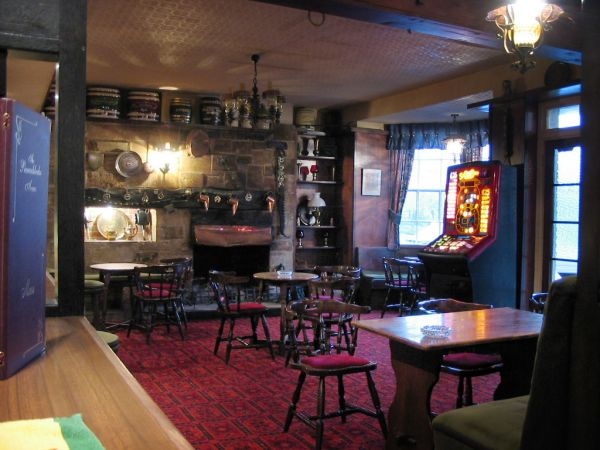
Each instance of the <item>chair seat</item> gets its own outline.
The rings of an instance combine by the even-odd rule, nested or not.
[[[306,365],[316,369],[332,370],[339,369],[344,369],[354,367],[363,367],[373,363],[367,359],[347,354],[327,354],[329,355],[324,355],[305,357],[300,360],[300,364]]]
[[[435,448],[447,450],[499,449],[512,450],[520,450],[521,434],[526,413],[529,396],[522,396],[514,398],[494,401],[479,405],[449,411],[436,417],[432,423],[435,444]]]
[[[142,297],[149,300],[155,299],[159,299],[165,301],[169,299],[173,291],[167,290],[161,290],[160,287],[155,287],[150,290],[146,290],[141,292],[139,291],[135,291],[135,295]]]
[[[266,311],[267,307],[263,304],[255,302],[243,302],[239,304],[230,304],[230,312],[254,312],[252,311],[261,312]]]
[[[502,363],[502,359],[500,355],[496,354],[487,354],[467,352],[461,352],[457,353],[452,353],[448,354],[443,357],[443,365],[452,366],[457,368],[470,370],[482,368],[488,368],[489,366]]]

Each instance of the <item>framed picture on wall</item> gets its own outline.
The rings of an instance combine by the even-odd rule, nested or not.
[[[362,192],[361,192],[363,196],[381,196],[381,170],[377,169],[362,169]]]

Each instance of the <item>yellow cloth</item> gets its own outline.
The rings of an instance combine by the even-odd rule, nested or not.
[[[0,423],[0,450],[40,450],[44,449],[61,450],[69,450],[69,447],[63,437],[60,424],[50,417],[45,419],[23,420]]]
[[[12,421],[0,423],[0,450],[100,450],[104,448],[94,434],[85,424],[80,413],[69,417],[59,418],[50,418]]]

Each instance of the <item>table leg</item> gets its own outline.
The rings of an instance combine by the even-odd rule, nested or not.
[[[396,392],[388,413],[388,438],[386,444],[386,450],[397,449],[427,450],[433,449],[433,438],[431,426],[431,417],[430,404],[431,392],[439,377],[439,370],[443,354],[435,352],[422,352],[390,340],[392,366],[396,376]]]
[[[507,342],[499,345],[498,352],[502,355],[503,367],[500,373],[500,382],[494,393],[494,399],[496,400],[515,397],[528,394],[531,386],[531,379],[537,346],[537,338],[526,340],[520,340],[517,342]]]
[[[280,309],[280,331],[279,352],[281,356],[285,354],[286,339],[287,335],[286,328],[286,316],[285,312],[288,300],[288,291],[289,287],[287,283],[280,283],[279,297]]]

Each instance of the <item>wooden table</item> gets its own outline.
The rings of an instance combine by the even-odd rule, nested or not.
[[[389,338],[392,364],[396,377],[396,392],[388,414],[389,433],[386,448],[433,449],[433,441],[429,408],[431,392],[438,379],[443,354],[451,350],[471,349],[496,351],[502,355],[504,366],[501,372],[501,381],[494,394],[495,399],[507,398],[527,394],[529,390],[537,341],[543,318],[540,314],[509,308],[494,308],[481,310],[439,314],[419,315],[356,321],[357,327]],[[447,339],[425,338],[420,330],[423,325],[444,325],[453,329]]]
[[[130,299],[132,294],[131,285],[133,273],[136,267],[145,267],[148,265],[140,263],[118,262],[110,262],[108,263],[99,263],[90,265],[90,268],[99,271],[100,279],[105,285],[106,292],[109,292],[109,288],[112,276],[127,276],[130,293]],[[124,322],[107,324],[105,326],[105,330],[112,330],[130,325],[128,320]]]
[[[6,380],[0,380],[0,421],[69,416],[80,412],[85,423],[96,435],[107,450],[143,450],[155,448],[166,449],[193,449],[191,445],[175,427],[111,350],[99,337],[95,330],[84,317],[46,317],[46,353]]]
[[[281,309],[280,320],[280,353],[283,352],[285,344],[285,311],[288,299],[288,290],[292,287],[302,285],[311,280],[318,278],[318,275],[306,272],[293,272],[288,275],[278,275],[277,272],[261,272],[253,274],[254,279],[270,284],[277,285],[279,288],[279,301]]]

